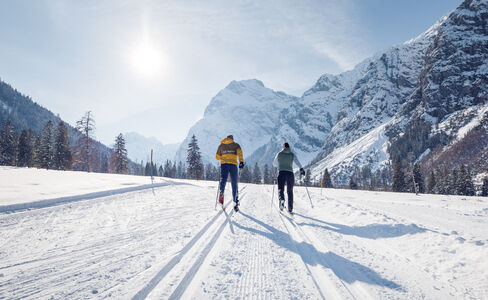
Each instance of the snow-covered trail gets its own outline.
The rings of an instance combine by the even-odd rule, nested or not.
[[[278,212],[276,205],[271,206],[272,186],[249,185],[239,213],[232,220],[232,224],[200,272],[187,290],[186,297],[196,299],[209,298],[271,299],[275,298],[354,299],[450,299],[465,298],[486,299],[488,294],[488,285],[486,281],[488,249],[488,202],[486,198],[401,194],[327,189],[322,196],[320,189],[309,189],[316,205],[314,209],[310,208],[305,188],[296,188],[295,217],[291,218]]]
[[[272,185],[240,184],[241,211],[234,214],[230,207],[224,212],[215,209],[216,182],[180,181],[176,184],[26,211],[0,214],[0,299],[31,298],[206,299],[420,299],[486,298],[488,294],[487,276],[488,272],[488,200],[480,197],[455,197],[333,190],[308,189],[316,207],[311,209],[305,189],[295,188],[295,218],[281,214],[276,207],[277,196],[272,206]]]
[[[0,298],[18,298],[31,296],[35,298],[95,297],[114,297],[131,295],[159,265],[163,263],[179,251],[209,217],[215,213],[213,206],[209,205],[209,199],[215,198],[215,184],[203,184],[198,187],[188,184],[170,186],[71,203],[40,209],[0,215]]]
[[[226,235],[220,245],[209,259],[209,263],[201,272],[202,276],[195,280],[186,296],[196,299],[208,298],[257,299],[372,299],[387,295],[394,298],[406,296],[401,286],[376,272],[368,267],[349,260],[331,251],[310,232],[299,223],[300,215],[305,213],[308,200],[298,204],[296,210],[299,215],[293,218],[279,212],[275,203],[271,204],[272,191],[270,186],[252,186],[247,191],[246,198],[241,205],[241,211],[232,220],[234,232]]]

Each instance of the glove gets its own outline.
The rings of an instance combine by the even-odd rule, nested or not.
[[[244,167],[244,162],[240,162],[239,165],[239,169],[243,169]]]
[[[300,175],[303,176],[305,175],[305,170],[302,168],[300,168]]]

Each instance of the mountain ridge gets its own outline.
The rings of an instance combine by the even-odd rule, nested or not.
[[[436,148],[441,148],[453,138],[445,132],[439,133],[435,127],[442,122],[451,114],[476,106],[482,110],[488,99],[488,52],[488,31],[486,23],[488,16],[487,0],[466,0],[457,8],[437,21],[425,31],[414,38],[388,48],[362,61],[351,70],[336,75],[324,74],[300,97],[295,97],[283,108],[275,111],[275,116],[267,116],[266,121],[275,120],[274,126],[269,125],[259,133],[268,140],[256,139],[257,145],[248,148],[248,128],[230,128],[219,133],[221,137],[232,131],[244,147],[247,163],[269,164],[283,142],[288,141],[302,162],[308,165],[312,172],[312,177],[317,181],[326,167],[336,180],[336,184],[345,185],[357,167],[369,166],[373,172],[386,168],[391,168],[392,155],[400,153],[406,157],[406,163],[412,163],[426,158],[420,156],[429,149],[433,153]],[[219,98],[220,103],[231,102],[240,98],[226,99],[228,88],[236,89],[235,93],[246,93],[256,99],[260,99],[260,89],[247,89],[247,85],[233,81],[213,98],[206,110],[211,111],[215,115],[205,115],[199,126],[218,115],[220,107],[216,105],[209,109],[215,98]],[[418,123],[428,127],[428,136],[411,150],[399,150],[399,142],[406,131],[415,129]],[[213,139],[210,147],[201,150],[206,159],[213,160],[213,152],[219,140]],[[235,120],[245,120],[249,122],[260,122],[261,118],[250,116],[237,116]],[[464,123],[469,123],[473,117],[469,114],[459,114],[465,117]],[[351,157],[344,158],[344,153],[350,153]],[[259,80],[261,89],[266,89]],[[253,109],[263,109],[254,105]],[[190,130],[189,135],[197,132]]]

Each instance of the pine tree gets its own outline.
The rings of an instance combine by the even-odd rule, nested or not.
[[[372,174],[371,167],[368,163],[361,168],[361,177],[360,175],[361,181],[361,185],[362,185],[364,189],[371,189],[372,183]]]
[[[455,195],[462,193],[459,191],[462,189],[461,184],[459,180],[459,173],[457,169],[455,169],[448,175],[447,179],[447,183],[445,187],[446,193],[446,194],[450,194]]]
[[[481,196],[488,196],[488,176],[485,176],[483,180],[483,182],[481,192]]]
[[[391,164],[388,163],[385,167],[381,169],[381,175],[382,187],[384,191],[386,191],[390,190],[390,185],[392,181],[392,171]]]
[[[436,186],[436,180],[434,171],[432,170],[430,175],[428,179],[427,188],[427,193],[431,193],[432,194],[437,192],[435,192]]]
[[[171,177],[173,178],[177,178],[177,169],[176,160],[173,164],[173,165],[171,169]],[[204,173],[203,166],[203,162],[201,165],[201,179],[203,179],[203,174],[204,176],[203,171]]]
[[[112,156],[112,160],[114,168],[115,173],[120,174],[127,174],[129,170],[128,165],[128,159],[126,147],[125,137],[121,133],[116,137]],[[148,171],[152,173],[152,168]]]
[[[327,168],[326,168],[323,175],[323,183],[322,181],[323,187],[328,188],[333,188],[333,187],[330,175]]]
[[[416,163],[413,167],[413,179],[414,183],[416,186],[415,190],[419,191],[417,192],[420,193],[425,193],[425,188],[424,181],[420,168],[421,167],[417,164]]]
[[[170,178],[171,176],[171,174],[172,164],[170,160],[167,160],[164,167],[164,177],[166,177]]]
[[[54,150],[54,168],[58,170],[67,170],[71,169],[72,165],[72,158],[70,146],[69,147],[68,129],[65,125],[63,121],[58,124],[56,135],[55,137]]]
[[[183,162],[179,161],[177,169],[177,178],[185,179],[186,178],[185,165],[184,166]]]
[[[374,178],[374,184],[373,189],[378,191],[383,189],[381,177],[381,172],[379,169],[375,171]]]
[[[215,167],[214,165],[214,177],[216,181],[219,181],[220,179],[220,169],[219,167]]]
[[[259,167],[257,163],[258,162],[256,162],[253,169],[252,178],[252,182],[258,184],[260,184],[262,179],[261,174],[260,168]]]
[[[163,177],[164,172],[163,167],[164,166],[160,165],[158,171],[158,175],[159,177]]]
[[[205,166],[205,180],[214,180],[213,167],[213,165],[209,163]]]
[[[21,167],[32,167],[34,164],[34,146],[33,133],[31,129],[27,130],[29,131],[24,130],[22,131],[19,139],[18,152],[18,161],[17,165]]]
[[[55,152],[54,141],[54,127],[52,121],[48,121],[42,130],[40,134],[40,147],[39,151],[40,159],[40,168],[53,169],[55,164],[54,161]]]
[[[392,190],[395,192],[403,192],[406,190],[405,183],[405,178],[400,160],[400,159],[397,158],[394,163],[393,166],[393,179]]]
[[[1,149],[0,158],[0,165],[16,166],[17,157],[17,139],[12,127],[10,121],[6,121],[5,125],[0,133],[0,151]]]
[[[270,181],[270,175],[269,168],[268,164],[266,164],[264,165],[263,176],[263,182],[264,184],[268,184],[272,183]]]
[[[95,122],[92,114],[90,110],[76,123],[76,127],[82,134],[78,141],[77,150],[80,162],[82,166],[82,170],[90,172],[91,168],[90,167],[91,158],[93,147],[93,143],[95,127]]]
[[[199,148],[196,136],[193,135],[189,144],[188,143],[187,158],[187,162],[188,166],[187,171],[188,178],[193,179],[203,179],[203,164],[201,160],[200,148]]]
[[[152,170],[149,162],[146,162],[144,169],[144,176],[151,176],[151,174]]]
[[[449,193],[449,173],[446,167],[443,167],[442,170],[437,169],[436,172],[436,193],[440,194],[444,194],[444,195]]]
[[[154,163],[152,167],[152,176],[156,176],[158,175],[158,171],[157,164]]]
[[[354,190],[358,189],[358,186],[356,182],[354,180],[352,175],[350,178],[349,184],[349,188],[352,190]]]
[[[240,180],[241,182],[250,183],[252,180],[252,175],[247,165],[245,165],[240,173]]]
[[[106,153],[103,153],[101,159],[101,172],[104,173],[108,173],[109,171],[109,164],[108,157]],[[137,175],[137,172],[136,173]]]
[[[473,182],[471,175],[469,171],[463,163],[459,171],[459,175],[457,187],[458,187],[457,192],[458,195],[473,196],[475,195],[474,183]]]
[[[34,166],[38,168],[41,168],[42,161],[41,154],[41,133],[40,133],[35,137],[34,150]]]

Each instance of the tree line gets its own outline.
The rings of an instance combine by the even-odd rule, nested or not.
[[[476,192],[473,179],[473,173],[467,166],[463,164],[458,168],[449,169],[445,166],[431,170],[430,174],[426,177],[422,174],[421,169],[419,164],[414,164],[412,168],[405,170],[401,162],[398,158],[394,163],[393,168],[393,177],[392,190],[396,192],[408,192],[453,195],[475,196]],[[483,196],[488,196],[488,176],[485,176],[483,180],[480,195]]]
[[[397,157],[393,162],[392,169],[388,165],[372,174],[368,165],[360,169],[358,167],[350,178],[348,188],[353,189],[380,190],[385,191],[419,193],[474,196],[476,192],[474,183],[472,170],[463,164],[458,168],[449,169],[445,166],[433,169],[426,177],[422,172],[420,164],[416,163],[410,166],[406,165],[405,160],[401,160]],[[483,196],[488,196],[488,176],[485,176],[483,180],[480,195]]]
[[[129,161],[123,135],[119,134],[115,139],[114,147],[107,152],[100,151],[94,138],[95,124],[91,112],[87,112],[77,123],[78,137],[74,145],[70,145],[68,127],[62,120],[56,125],[49,119],[37,135],[32,129],[17,132],[8,119],[1,128],[0,135],[0,165],[8,166],[31,167],[59,170],[75,170],[125,174],[129,174]]]
[[[218,181],[220,177],[220,171],[214,164],[203,165],[197,138],[193,135],[188,145],[186,165],[182,162],[167,160],[164,164],[158,165],[149,163],[130,166],[124,136],[120,133],[115,139],[114,147],[107,153],[101,152],[95,146],[94,132],[96,128],[92,113],[88,111],[77,123],[78,137],[74,145],[70,145],[69,133],[67,125],[61,121],[56,125],[49,120],[37,135],[32,129],[22,130],[19,134],[8,119],[1,128],[0,135],[0,165],[8,166],[31,167],[60,170],[74,170],[91,171],[105,173],[131,174],[186,179],[201,179]],[[347,187],[351,189],[358,189],[421,193],[461,195],[471,196],[476,194],[473,179],[473,173],[470,168],[463,164],[458,168],[451,169],[444,167],[432,169],[428,175],[424,176],[418,162],[408,167],[407,160],[402,160],[398,154],[391,165],[387,165],[373,173],[369,165],[354,168]],[[256,162],[252,168],[246,165],[240,172],[240,182],[271,184],[275,182],[276,169],[265,164],[262,171]],[[333,181],[327,169],[321,174],[319,181],[311,181],[311,171],[307,168],[305,177],[297,179],[297,185],[320,186],[327,188],[333,188]],[[488,196],[488,176],[484,177],[481,192],[481,196]]]

